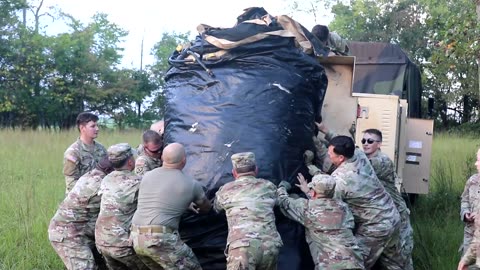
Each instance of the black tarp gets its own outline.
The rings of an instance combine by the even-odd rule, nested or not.
[[[408,57],[397,44],[374,42],[348,42],[351,56],[356,56],[353,92],[361,93],[384,94],[388,95],[393,94],[398,96],[403,99],[407,99],[408,105],[408,117],[421,118],[421,99],[422,93],[421,74],[418,68]]]
[[[255,153],[260,177],[271,181],[276,184],[282,180],[296,182],[296,173],[301,172],[308,174],[303,164],[303,152],[307,149],[313,149],[314,117],[319,114],[328,82],[323,67],[312,57],[297,48],[293,37],[269,35],[260,40],[225,51],[221,57],[212,58],[204,57],[209,53],[222,51],[205,40],[209,36],[236,41],[261,33],[283,30],[281,26],[274,21],[268,25],[262,25],[240,22],[234,27],[226,29],[209,28],[193,41],[190,48],[174,52],[170,61],[172,65],[165,78],[166,109],[165,116],[166,124],[165,143],[180,142],[187,148],[187,162],[184,172],[202,183],[205,187],[208,198],[213,199],[220,186],[234,180],[231,173],[232,167],[230,158],[233,153],[250,151]],[[193,250],[201,262],[203,269],[226,269],[224,252],[228,229],[224,213],[216,215],[213,211],[206,215],[186,214],[182,219],[180,230],[182,237]],[[302,226],[285,218],[278,212],[276,216],[278,229],[284,242],[279,258],[279,269],[307,269],[312,267],[309,251],[304,239],[304,230]]]

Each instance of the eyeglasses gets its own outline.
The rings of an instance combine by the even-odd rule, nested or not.
[[[155,151],[151,150],[146,147],[143,148],[149,151],[149,152],[153,154],[157,154],[161,152],[162,152],[162,147],[160,147],[156,150]]]
[[[361,142],[363,144],[367,143],[369,144],[373,144],[375,142],[379,142],[381,141],[374,140],[370,138],[366,139],[362,139]]]

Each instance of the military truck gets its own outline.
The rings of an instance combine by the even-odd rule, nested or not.
[[[322,110],[322,115],[326,125],[340,134],[350,135],[355,139],[357,146],[361,147],[360,141],[363,135],[363,131],[368,128],[376,128],[382,131],[383,135],[382,150],[394,161],[398,178],[397,185],[401,192],[412,194],[428,194],[433,130],[433,120],[422,119],[422,89],[420,72],[418,68],[401,49],[398,45],[386,43],[358,42],[349,42],[351,56],[334,56],[318,58],[326,70],[329,82]]]

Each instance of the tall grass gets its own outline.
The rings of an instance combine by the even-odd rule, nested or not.
[[[24,132],[8,130],[2,130],[0,134],[0,189],[0,269],[64,269],[63,265],[50,245],[47,234],[48,223],[54,214],[59,203],[63,199],[65,183],[62,174],[62,164],[63,152],[78,136],[78,132],[50,132],[46,131],[36,132]],[[140,141],[140,131],[124,133],[112,132],[101,134],[98,140],[107,147],[113,143],[127,142],[136,147]]]
[[[47,230],[48,224],[64,194],[65,183],[62,174],[62,162],[63,152],[78,136],[76,131],[67,132],[33,131],[24,132],[1,129],[0,134],[0,253],[0,270],[15,269],[23,270],[42,269],[63,269],[63,265],[48,242]],[[418,198],[411,216],[415,232],[414,262],[416,269],[446,269],[455,269],[459,256],[457,250],[462,239],[463,227],[459,217],[459,198],[466,180],[473,172],[473,159],[480,144],[480,140],[473,138],[463,138],[453,135],[438,135],[434,138],[432,169],[430,181],[431,193]],[[139,145],[141,135],[139,130],[129,132],[106,132],[101,134],[98,140],[106,147],[115,143],[126,142],[133,146]]]
[[[460,197],[466,181],[475,171],[474,162],[477,150],[480,146],[480,138],[468,137],[461,137],[457,134],[439,134],[435,137],[432,152],[432,162],[430,180],[430,193],[419,197],[413,208],[411,217],[413,225],[415,242],[414,255],[415,269],[428,269],[448,270],[455,269],[461,256],[458,250],[463,238],[463,224],[460,219]]]

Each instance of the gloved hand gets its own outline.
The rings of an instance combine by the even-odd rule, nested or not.
[[[307,166],[312,164],[313,159],[314,157],[314,153],[312,151],[308,150],[306,150],[303,155],[304,161]]]
[[[281,187],[283,187],[287,190],[285,191],[289,191],[291,188],[291,184],[289,182],[282,180],[284,181],[281,181],[278,185],[279,189]]]

